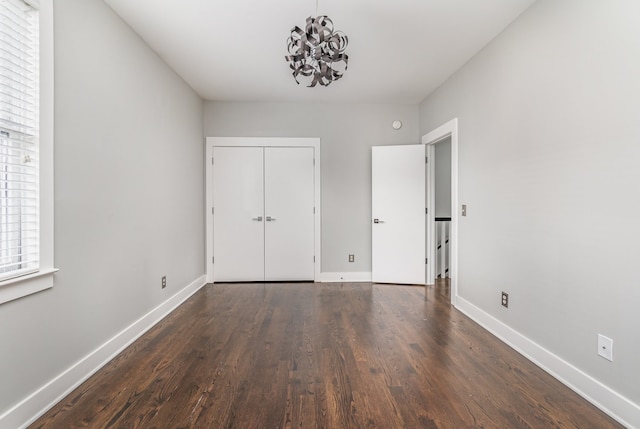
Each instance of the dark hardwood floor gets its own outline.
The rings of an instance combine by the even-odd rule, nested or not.
[[[36,428],[337,428],[619,428],[618,424],[450,306],[447,286],[418,287],[354,283],[350,284],[214,284],[205,287],[32,425]]]

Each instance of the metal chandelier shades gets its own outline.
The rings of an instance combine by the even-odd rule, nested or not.
[[[348,55],[344,53],[348,43],[348,38],[342,31],[334,31],[332,20],[326,16],[322,15],[315,18],[307,17],[304,30],[297,26],[293,28],[287,42],[289,55],[284,57],[290,64],[290,68],[296,83],[300,84],[298,77],[312,78],[308,87],[315,87],[318,83],[322,86],[327,86],[342,77],[348,66]]]

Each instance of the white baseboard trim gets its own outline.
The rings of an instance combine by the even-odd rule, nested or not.
[[[0,416],[0,428],[25,428],[33,422],[75,389],[127,347],[160,321],[206,284],[205,276],[201,276],[161,304],[146,314],[83,358],[72,366]]]
[[[345,282],[371,282],[372,278],[371,272],[321,272],[320,277],[317,281],[325,283],[329,283],[334,282],[338,283]]]
[[[457,295],[456,300],[456,308],[486,329],[502,341],[607,414],[627,428],[640,428],[640,405],[636,404],[563,359],[557,356],[479,308]]]

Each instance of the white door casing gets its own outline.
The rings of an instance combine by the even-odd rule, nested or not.
[[[313,269],[312,274],[308,278],[308,266],[305,265],[304,279],[315,280],[320,279],[321,259],[321,239],[320,216],[321,211],[320,188],[320,173],[321,169],[320,154],[320,138],[266,138],[244,137],[206,137],[206,162],[205,166],[206,178],[206,274],[207,282],[221,281],[213,273],[222,268],[218,266],[219,255],[216,255],[214,264],[214,249],[216,240],[214,240],[214,179],[216,168],[220,168],[220,161],[216,160],[214,165],[214,150],[219,147],[228,147],[233,148],[237,147],[266,149],[275,148],[303,148],[310,151],[312,155],[312,195],[313,202],[311,210],[312,216],[312,232],[308,234],[305,239],[307,243],[312,240],[313,252],[310,259]],[[278,218],[272,214],[272,218],[277,220],[270,225],[277,225]],[[219,214],[216,206],[215,215]],[[265,223],[265,215],[263,214],[263,223]],[[263,227],[263,237],[265,232]],[[239,279],[235,281],[245,281]]]
[[[425,211],[427,207],[426,190],[426,149],[424,145],[396,145],[372,147],[372,281],[382,283],[425,284],[426,276],[426,216]]]
[[[423,144],[430,148],[435,144],[449,136],[451,140],[451,218],[449,244],[450,246],[450,263],[449,268],[451,295],[451,304],[455,306],[458,296],[458,222],[459,218],[458,181],[458,118],[453,118],[435,129],[424,135],[421,140]],[[434,254],[436,245],[435,239],[433,239],[428,242],[429,253]],[[427,280],[430,284],[434,282],[435,276],[434,270],[429,270],[428,276]],[[434,219],[432,215],[429,215],[428,224],[432,231],[434,227]],[[428,184],[429,192],[433,195],[434,190],[433,181]],[[429,174],[433,177],[433,171]],[[429,164],[430,169],[433,164]]]
[[[264,149],[265,181],[264,195],[265,205],[265,281],[284,280],[314,280],[314,272],[314,149],[310,147],[272,147]]]

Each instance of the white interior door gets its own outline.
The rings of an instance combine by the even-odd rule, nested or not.
[[[284,280],[314,280],[314,149],[307,147],[267,147],[264,154],[265,176],[265,281]]]
[[[213,185],[213,233],[214,281],[264,281],[264,242],[263,147],[215,147],[213,151],[214,160]]]
[[[372,147],[372,281],[381,283],[425,284],[427,267],[426,262],[426,149],[424,145],[397,145]]]

